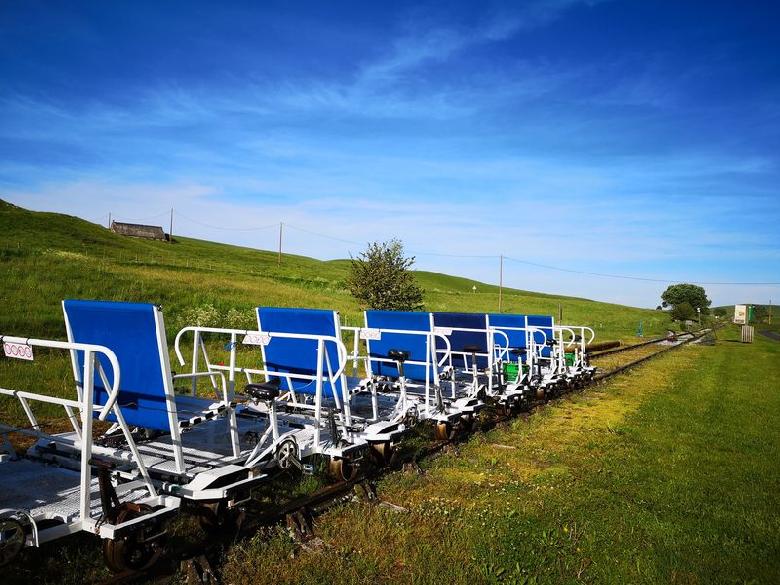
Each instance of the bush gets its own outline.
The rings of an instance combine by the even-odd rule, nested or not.
[[[381,310],[419,310],[423,308],[423,289],[417,285],[414,275],[409,269],[414,263],[415,257],[404,257],[403,245],[400,240],[394,239],[389,242],[369,244],[367,249],[351,261],[351,269],[346,282],[351,293],[365,308]]]
[[[257,327],[254,315],[251,310],[240,310],[235,308],[231,308],[223,313],[222,311],[211,304],[205,304],[194,307],[189,307],[180,312],[174,320],[178,330],[184,327],[189,326],[217,327],[239,329],[253,330]]]

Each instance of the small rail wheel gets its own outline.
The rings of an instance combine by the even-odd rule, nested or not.
[[[496,406],[496,413],[502,418],[510,418],[514,412],[513,405],[507,402],[502,402]]]
[[[328,471],[331,477],[339,481],[349,481],[357,477],[358,471],[358,466],[352,461],[348,459],[331,457],[329,461]]]
[[[381,466],[391,466],[397,458],[397,450],[393,444],[389,441],[381,441],[383,442],[371,443],[371,451],[376,463]]]
[[[435,429],[435,439],[439,441],[447,441],[454,440],[458,433],[458,426],[445,421],[441,421],[436,424]]]
[[[4,566],[13,560],[23,548],[25,543],[25,532],[24,528],[20,522],[13,518],[4,518],[0,520],[0,567]]]
[[[162,550],[157,542],[148,542],[144,534],[154,527],[147,526],[116,539],[104,539],[103,544],[103,554],[106,565],[113,573],[121,573],[131,571],[141,571],[149,569],[159,560]],[[146,510],[139,511],[125,506],[119,512],[116,519],[116,525],[142,516]]]
[[[479,420],[476,414],[471,413],[462,416],[457,426],[458,434],[464,434],[468,433],[473,432],[477,429]]]
[[[197,518],[200,526],[203,531],[209,534],[213,534],[227,533],[238,529],[238,523],[236,517],[224,501],[219,501],[221,502],[205,504],[200,508]]]

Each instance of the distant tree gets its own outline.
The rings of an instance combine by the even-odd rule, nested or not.
[[[352,295],[366,308],[382,310],[418,310],[423,308],[423,289],[417,285],[414,275],[410,270],[415,261],[414,257],[405,257],[402,241],[393,239],[388,242],[378,243],[370,243],[365,251],[352,259],[350,272],[346,280],[347,285]]]
[[[697,319],[697,313],[690,303],[686,302],[682,302],[673,306],[670,312],[672,319],[677,321],[692,320]]]
[[[658,311],[664,310],[663,309],[662,305],[658,305],[656,308],[657,312]]]
[[[713,310],[713,312],[715,315],[720,317],[724,317],[728,315],[728,310],[724,307],[718,307]]]
[[[663,307],[675,307],[683,303],[687,303],[695,309],[699,307],[704,314],[708,313],[711,300],[707,298],[705,289],[700,286],[691,284],[676,284],[668,287],[661,296]]]

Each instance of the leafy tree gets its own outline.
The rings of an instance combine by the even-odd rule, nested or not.
[[[418,286],[410,269],[416,258],[404,256],[403,243],[397,239],[393,239],[388,242],[378,243],[370,243],[365,251],[352,259],[350,272],[346,280],[347,285],[352,295],[366,308],[384,310],[418,310],[423,308],[423,289]]]
[[[678,304],[674,305],[670,313],[672,319],[679,321],[690,320],[695,320],[697,317],[697,313],[690,303],[686,302],[683,302]]]
[[[767,306],[763,305],[753,305],[754,307],[753,318],[756,323],[765,323],[768,319],[769,312]]]
[[[705,289],[700,286],[691,284],[676,284],[668,287],[661,296],[663,307],[676,307],[680,304],[685,303],[694,308],[700,308],[702,312],[706,314],[711,303],[711,300],[707,298]]]

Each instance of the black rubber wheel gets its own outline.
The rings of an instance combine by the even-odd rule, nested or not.
[[[154,527],[147,526],[122,537],[113,540],[107,539],[103,540],[103,555],[106,566],[115,573],[142,571],[149,569],[160,559],[162,548],[157,541],[151,543],[143,541],[144,531]],[[119,513],[116,520],[117,524],[134,519],[143,515],[143,511],[139,512],[125,507]]]
[[[283,441],[277,446],[274,457],[279,468],[283,470],[286,470],[299,467],[299,452],[297,444],[295,440],[290,438]]]

